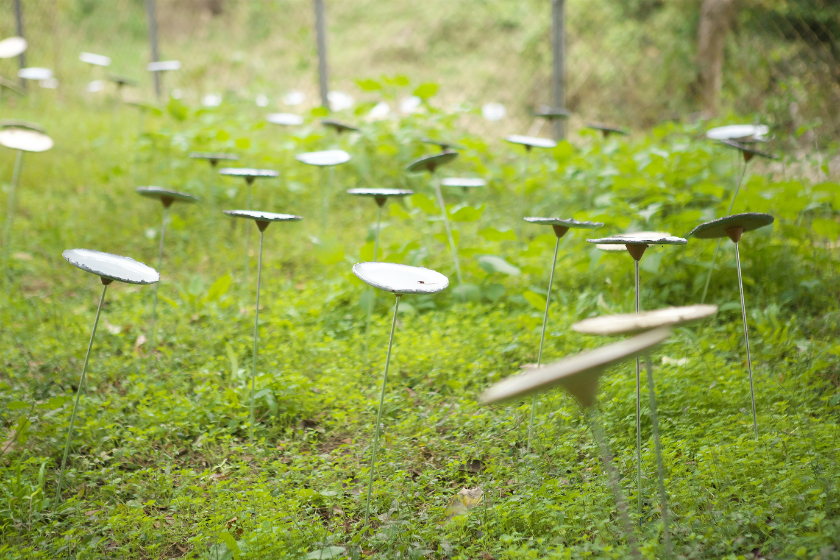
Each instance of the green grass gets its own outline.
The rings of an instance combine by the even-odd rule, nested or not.
[[[584,130],[553,150],[525,153],[494,138],[459,133],[463,115],[437,112],[364,125],[363,134],[335,137],[309,116],[305,126],[290,131],[264,124],[252,103],[231,98],[218,110],[196,110],[173,101],[162,116],[146,118],[144,133],[136,142],[137,113],[103,103],[78,106],[41,93],[3,113],[42,122],[57,142],[52,152],[26,155],[0,318],[2,453],[0,460],[0,558],[300,558],[333,546],[356,558],[626,558],[628,552],[593,439],[575,403],[558,390],[539,396],[534,451],[524,451],[531,398],[505,407],[480,407],[476,398],[484,388],[535,361],[554,234],[522,221],[521,216],[548,214],[606,221],[603,234],[650,228],[681,235],[725,210],[734,181],[733,153],[699,138],[705,124],[669,124],[642,135],[605,141]],[[753,438],[732,245],[723,245],[708,297],[722,308],[713,319],[678,332],[653,355],[675,547],[684,558],[838,558],[838,447],[840,307],[838,303],[838,184],[809,180],[811,166],[788,158],[776,168],[753,164],[735,211],[768,211],[778,218],[772,229],[745,235],[742,250],[761,437]],[[387,389],[382,444],[368,530],[362,527],[368,465],[393,298],[377,293],[367,357],[365,350],[365,286],[351,274],[351,265],[372,255],[375,204],[342,194],[354,186],[410,187],[419,194],[384,208],[383,260],[431,267],[455,278],[428,178],[402,172],[411,159],[434,150],[415,139],[428,134],[455,139],[467,148],[444,174],[476,174],[489,179],[485,190],[445,190],[458,237],[466,285],[429,297],[403,297]],[[76,247],[104,250],[155,263],[162,207],[132,191],[145,183],[168,186],[200,195],[204,204],[171,208],[158,311],[157,368],[146,374],[152,288],[111,284],[93,350],[60,505],[52,500],[72,403],[100,289],[98,279],[65,263],[60,251]],[[632,310],[632,261],[627,253],[604,254],[585,243],[586,233],[570,232],[561,243],[543,362],[605,343],[569,330],[576,319]],[[220,213],[244,205],[244,182],[218,178],[213,202],[209,166],[186,158],[190,150],[231,150],[243,156],[239,164],[280,169],[281,178],[256,182],[254,208],[304,215],[301,224],[274,224],[266,230],[257,386],[257,442],[248,443],[248,402],[256,257],[244,281],[244,223]],[[691,239],[687,246],[650,249],[642,260],[643,309],[698,301],[714,243]],[[635,521],[635,391],[631,361],[603,377],[600,414]],[[650,424],[645,403],[643,421],[645,492],[638,536],[647,559],[663,556]],[[320,232],[321,185],[318,173],[294,161],[294,153],[342,146],[355,158],[338,170],[328,231]],[[485,500],[468,514],[447,522],[446,504],[464,487],[483,489]],[[3,190],[7,192],[14,154],[0,151]],[[495,255],[515,266],[505,273],[478,258]],[[410,94],[413,88],[395,85],[394,95]]]

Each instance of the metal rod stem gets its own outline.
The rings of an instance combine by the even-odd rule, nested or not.
[[[255,421],[255,387],[257,360],[258,344],[259,333],[258,332],[259,310],[260,287],[261,279],[261,266],[263,250],[263,243],[264,233],[261,229],[260,234],[260,246],[258,264],[258,273],[256,299],[254,333],[252,375],[250,397],[250,439],[253,443],[253,433]]]
[[[557,237],[555,246],[554,253],[550,275],[543,321],[539,349],[538,354],[537,369],[540,369],[543,350],[545,333],[549,311],[550,297],[556,263],[557,254],[559,249],[560,237]],[[527,449],[531,450],[533,427],[537,402],[537,397],[535,393],[532,400],[531,412],[528,429],[528,442]]]
[[[22,167],[23,157],[23,150],[18,150],[16,156],[11,184],[8,197],[7,210],[7,217],[4,229],[4,235],[3,239],[5,256],[5,266],[8,271],[11,254],[11,245],[12,225],[14,217],[15,199],[16,190],[19,184]]]
[[[322,235],[326,232],[328,225],[329,208],[331,192],[333,188],[334,181],[335,167],[330,165],[328,172],[327,171],[328,176],[326,185],[324,189],[322,208]]]
[[[316,21],[316,36],[319,66],[319,87],[322,107],[329,109],[328,92],[328,76],[327,53],[327,42],[326,21],[324,0],[314,0],[314,5]]]
[[[385,370],[383,376],[381,392],[376,422],[371,462],[368,488],[366,500],[365,513],[365,526],[368,523],[374,471],[380,435],[381,418],[384,402],[387,378],[398,311],[400,299],[400,294],[396,294],[396,299],[386,358]]]
[[[740,260],[739,251],[739,243],[735,242],[737,272],[744,329],[744,333],[746,348],[749,376],[752,410],[753,424],[755,437],[758,438],[756,410],[753,374],[751,364],[751,358],[749,341],[747,317],[745,307],[745,303]]]
[[[717,242],[711,263],[709,268],[709,272],[704,287],[703,293],[701,299],[701,303],[705,303],[705,300],[710,282],[711,277],[713,273],[716,260],[721,245],[722,239],[721,237]],[[726,216],[730,216],[737,196],[739,193],[741,186],[747,167],[747,163],[745,162],[742,168],[737,185],[727,211]]]
[[[156,319],[156,309],[158,298],[159,287],[162,280],[162,274],[160,280],[156,283],[154,292],[150,338],[149,355],[147,371],[150,375],[154,356],[155,327]],[[168,213],[168,207],[165,206],[163,216],[160,242],[159,246],[158,263],[157,270],[160,276],[162,268],[162,257],[163,253],[165,232]]]
[[[378,206],[377,223],[375,233],[375,242],[373,256],[373,262],[377,262],[378,250],[380,231],[381,218],[382,210],[382,206]]]
[[[251,220],[247,220],[245,227],[245,235],[246,239],[245,244],[245,254],[244,277],[245,284],[247,283],[249,274],[249,262],[250,240]],[[246,203],[246,209],[251,210],[252,192],[252,186],[251,182],[246,181],[247,186]]]
[[[619,514],[624,535],[631,550],[631,555],[636,559],[641,560],[641,556],[637,546],[636,540],[630,520],[626,501],[620,487],[618,474],[612,464],[612,456],[603,434],[603,430],[601,426],[594,408],[589,415],[590,426],[598,446],[603,464],[608,476],[609,484],[613,492]]]
[[[16,28],[18,36],[25,37],[24,30],[24,21],[21,0],[15,0]],[[19,68],[26,68],[26,55],[25,51],[20,53],[18,57],[19,63]],[[26,80],[22,78],[19,79],[22,90],[26,91],[27,87]]]
[[[433,175],[433,182],[436,190],[436,194],[439,206],[441,210],[452,255],[454,260],[459,285],[463,284],[461,270],[457,250],[452,232],[451,227],[440,186],[440,180]]]
[[[147,15],[148,31],[152,62],[159,62],[158,48],[157,25],[155,4],[155,0],[145,0],[145,4]],[[159,102],[161,95],[160,72],[152,72],[154,81],[156,96]]]
[[[663,533],[666,549],[667,558],[672,558],[672,547],[670,535],[668,501],[664,481],[664,470],[659,429],[657,408],[653,374],[650,354],[646,354],[646,359],[647,381],[650,400],[652,425],[657,463],[657,474],[663,525]]]
[[[63,478],[65,468],[71,442],[73,429],[77,413],[80,396],[84,387],[85,377],[92,346],[98,323],[108,284],[104,284],[97,310],[89,344],[85,358],[80,380],[72,411],[70,423],[67,434],[64,452],[57,485],[56,496],[56,503],[60,502]]]
[[[565,0],[552,0],[552,59],[553,63],[552,82],[552,101],[555,108],[565,107]],[[565,127],[564,118],[553,119],[554,136],[557,141],[565,139]]]
[[[371,301],[371,304],[367,305],[366,313],[365,336],[365,345],[366,363],[369,364],[369,342],[370,324],[373,306]],[[377,224],[375,234],[375,242],[373,256],[373,262],[377,262],[380,229],[382,206],[378,206]],[[372,288],[368,288],[368,293],[373,293]]]
[[[637,356],[636,361],[636,449],[637,471],[637,500],[639,516],[639,523],[641,526],[642,508],[642,478],[641,455],[641,386],[640,382],[641,372],[640,360]],[[635,267],[635,300],[636,314],[640,313],[640,290],[639,267],[639,261],[634,259]]]

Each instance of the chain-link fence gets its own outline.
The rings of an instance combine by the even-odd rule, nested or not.
[[[478,107],[495,102],[505,107],[505,117],[492,125],[497,132],[534,130],[530,112],[551,100],[551,0],[429,0],[425,2],[346,0],[326,3],[330,88],[350,93],[358,103],[378,101],[382,92],[360,89],[355,80],[405,76],[415,85],[426,81],[441,84],[437,102],[444,106]],[[566,105],[581,120],[595,119],[637,128],[698,111],[696,41],[700,0],[631,0],[566,0]],[[188,99],[197,100],[209,93],[267,99],[269,109],[283,108],[284,95],[295,90],[306,100],[293,110],[320,104],[313,0],[156,0],[160,58],[181,60],[183,69],[164,76],[165,90],[178,89]],[[759,114],[781,129],[796,132],[814,126],[822,139],[840,137],[840,9],[833,0],[743,0],[739,4],[726,41],[721,110]],[[88,83],[109,73],[123,74],[140,82],[134,95],[153,98],[152,80],[145,68],[150,56],[145,0],[19,0],[23,11],[28,65],[52,68],[59,82],[59,96],[83,94]],[[15,0],[0,0],[0,36],[16,35]],[[82,51],[108,55],[114,62],[107,70],[83,64],[77,58]],[[0,60],[0,76],[17,72],[17,60]],[[399,111],[401,96],[411,95],[406,88],[389,102],[391,111]],[[474,126],[487,126],[476,114]]]

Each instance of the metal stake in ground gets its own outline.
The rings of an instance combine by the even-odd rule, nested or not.
[[[8,270],[11,251],[11,245],[12,225],[14,218],[15,198],[16,190],[19,185],[22,168],[24,152],[43,152],[53,148],[53,141],[40,126],[33,123],[28,123],[21,121],[1,121],[0,126],[0,145],[17,151],[15,163],[8,197],[6,222],[4,228],[4,234],[3,239],[5,255],[4,267]]]
[[[447,212],[440,187],[440,183],[435,176],[435,172],[437,168],[450,162],[458,156],[458,153],[453,151],[441,151],[443,152],[420,158],[410,163],[405,169],[409,172],[421,172],[426,171],[430,173],[435,190],[438,203],[443,219],[455,267],[459,285],[463,282],[457,250]]]
[[[505,379],[486,390],[480,397],[482,404],[490,404],[522,398],[535,392],[547,391],[557,385],[561,386],[576,399],[586,412],[594,436],[598,444],[601,456],[618,509],[623,531],[633,558],[641,559],[623,495],[602,428],[594,411],[598,392],[599,379],[604,370],[634,356],[639,356],[667,339],[672,332],[666,328],[660,328],[629,339],[578,354],[533,371]]]
[[[328,181],[324,182],[323,173],[321,178],[323,195],[322,218],[322,235],[326,232],[329,210],[330,199],[334,180],[334,167],[348,162],[351,158],[350,154],[343,150],[325,150],[327,151],[309,152],[296,155],[295,159],[307,165],[319,167],[323,170],[326,167],[330,167]]]
[[[639,232],[598,239],[587,239],[588,242],[596,244],[599,249],[606,250],[612,250],[619,249],[623,245],[634,259],[635,269],[635,309],[637,314],[641,311],[640,300],[639,262],[647,248],[651,245],[683,245],[687,243],[685,239],[658,232]],[[638,492],[637,503],[641,524],[642,508],[641,440],[641,365],[638,356],[636,362],[636,449],[637,471],[637,488]]]
[[[755,437],[758,437],[757,421],[755,397],[750,351],[747,319],[740,262],[739,245],[740,238],[744,232],[752,231],[772,224],[775,220],[771,215],[760,213],[742,213],[704,223],[696,227],[689,235],[701,239],[729,237],[735,245],[736,264],[741,305],[750,387],[753,423]]]
[[[147,70],[153,74],[155,81],[158,100],[160,100],[161,95],[166,93],[163,84],[163,74],[166,72],[181,70],[181,62],[176,60],[170,60],[168,61],[157,61],[148,63]]]
[[[606,335],[639,334],[656,328],[685,326],[717,313],[717,306],[707,305],[696,305],[687,307],[674,307],[643,313],[595,317],[573,324],[571,329],[585,334]],[[672,557],[667,495],[664,482],[664,466],[662,456],[654,382],[650,354],[646,352],[646,362],[647,378],[651,410],[651,417],[657,463],[657,474],[664,531],[663,532],[666,549],[666,557]]]
[[[207,196],[211,205],[211,212],[215,210],[216,198],[215,186],[216,176],[216,168],[219,161],[235,161],[239,160],[239,156],[235,154],[225,153],[193,152],[188,155],[192,159],[205,160],[211,165],[211,175],[209,185],[207,189]]]
[[[546,302],[541,332],[540,342],[538,354],[537,368],[541,368],[545,332],[546,328],[553,280],[560,240],[568,231],[570,228],[581,229],[596,229],[602,227],[604,224],[600,222],[578,221],[573,219],[565,219],[550,217],[524,217],[525,222],[546,225],[551,225],[556,236],[556,240],[548,287],[546,295]],[[531,449],[533,433],[533,426],[537,401],[537,394],[535,393],[532,400],[531,411],[528,428],[528,437],[527,450]]]
[[[162,223],[159,246],[157,269],[159,273],[162,269],[162,258],[164,246],[165,232],[169,207],[175,202],[193,203],[198,201],[198,198],[188,194],[155,186],[149,186],[145,187],[137,187],[136,192],[142,196],[158,200],[162,203],[164,209]],[[157,282],[154,293],[150,334],[150,340],[147,373],[151,374],[152,363],[154,359],[155,343],[155,334],[156,312],[160,282]]]
[[[253,435],[255,423],[255,389],[258,347],[259,304],[261,279],[261,268],[263,249],[263,233],[271,222],[288,222],[299,221],[303,218],[295,215],[245,210],[227,210],[223,213],[233,217],[249,219],[256,222],[260,233],[260,244],[258,264],[258,273],[256,295],[255,317],[253,343],[253,354],[250,396],[250,419],[249,438],[253,443]]]
[[[63,252],[63,257],[71,264],[85,271],[99,276],[103,287],[79,383],[67,433],[65,447],[59,474],[56,493],[56,503],[60,502],[64,472],[69,452],[80,397],[84,387],[86,372],[100,314],[108,285],[115,280],[119,282],[142,285],[155,283],[159,281],[159,274],[154,269],[130,258],[97,251],[82,249],[72,249]]]
[[[438,272],[424,268],[390,263],[383,263],[367,262],[353,265],[353,273],[364,282],[372,286],[395,294],[396,299],[382,383],[375,428],[371,459],[369,481],[366,500],[365,513],[365,526],[369,519],[371,495],[380,435],[382,413],[384,402],[387,378],[399,305],[400,297],[407,294],[433,294],[444,290],[449,284],[448,278]]]
[[[613,125],[597,122],[591,122],[586,124],[586,128],[596,130],[601,132],[604,139],[608,138],[611,134],[615,134],[623,136],[628,136],[629,132],[625,129],[621,127]]]

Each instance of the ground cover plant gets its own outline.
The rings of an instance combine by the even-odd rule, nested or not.
[[[554,149],[529,155],[495,137],[466,135],[458,126],[463,115],[436,110],[433,87],[394,80],[406,95],[416,91],[426,99],[423,112],[397,120],[365,121],[370,104],[340,117],[361,126],[361,133],[339,135],[318,125],[318,109],[299,128],[279,128],[264,122],[261,109],[230,95],[219,108],[196,108],[172,99],[159,115],[147,114],[138,136],[138,112],[99,101],[83,105],[39,92],[2,112],[46,125],[57,146],[25,160],[0,312],[0,419],[0,558],[625,558],[627,550],[599,456],[579,408],[559,391],[538,396],[532,449],[526,447],[531,398],[506,407],[481,407],[476,398],[484,388],[536,361],[555,235],[522,221],[523,216],[552,215],[606,223],[600,234],[650,229],[684,236],[696,225],[724,213],[736,180],[735,152],[701,138],[708,122],[669,123],[625,140],[578,130]],[[744,237],[742,257],[756,385],[759,438],[753,436],[732,247],[723,244],[706,301],[721,306],[715,319],[678,331],[653,357],[674,548],[684,558],[838,558],[838,414],[840,410],[838,249],[840,189],[819,166],[787,156],[778,165],[752,165],[733,211],[764,211],[777,217],[773,226]],[[585,242],[586,232],[571,230],[561,239],[542,363],[603,343],[568,329],[580,318],[634,310],[632,264],[627,255],[601,252]],[[82,246],[156,262],[161,210],[133,192],[142,185],[160,185],[200,196],[203,202],[170,212],[156,324],[154,366],[147,372],[153,291],[124,285],[109,288],[81,402],[60,504],[53,499],[66,429],[100,285],[62,260],[62,250]],[[388,335],[394,297],[372,292],[350,272],[353,263],[372,259],[375,221],[369,202],[343,193],[353,187],[411,188],[416,195],[384,206],[379,259],[432,268],[450,276],[451,288],[437,295],[405,297],[400,305],[368,528],[363,522],[370,451]],[[207,163],[188,159],[190,151],[235,151],[241,166],[277,169],[281,177],[255,182],[252,208],[303,216],[303,221],[266,241],[263,255],[254,444],[248,441],[256,253],[246,282],[243,268],[245,223],[221,213],[245,205],[244,181],[213,176]],[[685,247],[651,247],[641,261],[645,309],[695,303],[703,289],[714,244],[690,241]],[[632,363],[605,374],[600,416],[628,504],[635,504],[635,392]],[[424,136],[454,140],[465,148],[441,175],[483,176],[486,188],[445,193],[465,282],[459,286],[429,176],[405,174],[405,164],[436,149],[417,140]],[[643,511],[630,507],[643,554],[651,559],[663,554],[650,421],[643,404]],[[293,158],[299,152],[345,148],[354,158],[336,171],[328,228],[321,232],[321,175]],[[2,189],[8,190],[14,154],[0,151]],[[364,328],[372,306],[369,340]]]

